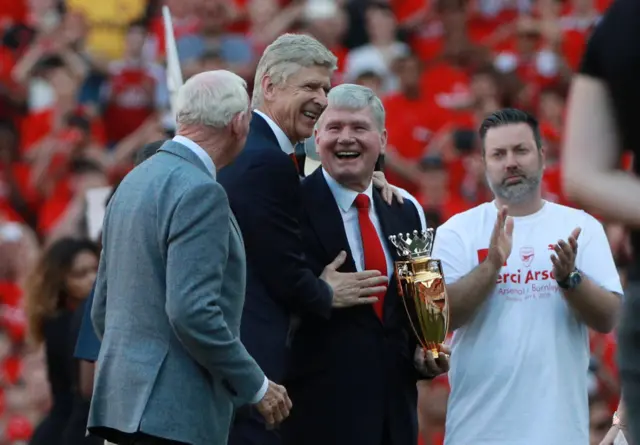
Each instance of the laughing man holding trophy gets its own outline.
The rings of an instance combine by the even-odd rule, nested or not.
[[[371,186],[376,161],[386,143],[385,112],[381,102],[369,88],[344,83],[328,93],[328,105],[316,126],[316,147],[323,165],[302,182],[301,191],[305,209],[302,224],[303,244],[308,263],[317,276],[337,255],[347,253],[341,272],[354,272],[367,269],[380,270],[391,279],[394,275],[394,262],[407,269],[400,296],[398,283],[391,283],[375,304],[335,310],[328,319],[311,315],[303,317],[293,338],[291,371],[285,383],[295,407],[282,427],[284,443],[288,445],[372,445],[415,444],[417,440],[417,381],[434,377],[448,370],[447,348],[434,344],[445,340],[446,311],[434,309],[446,301],[441,275],[429,277],[429,284],[417,273],[410,285],[409,272],[425,263],[425,270],[438,262],[422,261],[429,255],[432,232],[427,230],[422,210],[413,197],[404,192],[404,203],[385,204],[378,190]],[[417,325],[414,333],[406,314],[408,308],[412,317],[432,314],[440,327],[435,337],[425,337]],[[439,289],[440,293],[433,299],[426,295]],[[424,320],[429,329],[439,326]],[[424,301],[417,308],[413,307],[414,301]],[[431,348],[439,352],[434,360]]]

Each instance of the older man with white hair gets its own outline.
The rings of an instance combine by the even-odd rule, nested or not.
[[[243,240],[223,188],[216,181],[217,171],[234,160],[243,147],[249,130],[249,101],[245,82],[235,74],[225,71],[211,71],[192,77],[179,91],[177,101],[177,136],[163,145],[155,155],[129,173],[121,183],[107,207],[103,230],[103,245],[91,316],[96,333],[102,339],[88,424],[91,433],[118,444],[177,444],[206,445],[226,443],[234,408],[252,403],[269,424],[275,424],[287,417],[291,404],[284,388],[270,381],[239,340],[239,327],[245,292],[246,267]]]
[[[306,35],[284,34],[267,47],[258,65],[254,83],[253,102],[254,111],[249,134],[244,150],[234,163],[221,170],[219,180],[226,190],[246,243],[248,275],[246,299],[241,328],[241,340],[271,380],[281,383],[286,374],[290,344],[297,317],[309,314],[329,319],[333,308],[343,308],[371,304],[378,300],[373,295],[383,292],[388,281],[386,276],[375,270],[346,273],[336,272],[347,256],[344,251],[326,265],[319,277],[307,266],[302,249],[299,220],[302,210],[300,195],[300,176],[303,170],[295,155],[294,146],[312,135],[316,122],[326,106],[331,77],[336,67],[336,57],[318,41]],[[278,430],[266,430],[260,417],[248,410],[240,410],[237,415],[230,437],[230,445],[254,444],[267,445],[280,444]]]

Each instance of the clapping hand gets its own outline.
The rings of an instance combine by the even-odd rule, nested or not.
[[[442,344],[439,347],[439,355],[437,359],[434,358],[430,351],[425,351],[420,345],[416,347],[414,355],[414,363],[419,373],[426,378],[433,378],[449,371],[449,361],[450,349],[446,345]]]
[[[554,245],[554,252],[556,253],[551,255],[551,260],[553,264],[553,272],[557,281],[561,282],[567,279],[571,273],[575,270],[575,263],[578,247],[577,241],[581,232],[581,228],[575,228],[572,232],[567,241],[559,240],[557,244]]]
[[[506,206],[503,206],[499,211],[498,215],[491,237],[488,256],[487,258],[498,271],[507,260],[511,253],[512,247],[512,237],[514,226],[514,222],[512,218],[507,215],[508,210]]]
[[[288,396],[286,389],[282,386],[270,381],[269,380],[268,388],[263,398],[255,405],[257,409],[264,418],[268,428],[270,429],[275,427],[287,418],[292,407],[292,403]]]

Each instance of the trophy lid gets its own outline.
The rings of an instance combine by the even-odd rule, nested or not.
[[[420,258],[431,257],[435,233],[433,229],[429,228],[429,229],[420,231],[414,230],[412,234],[408,233],[389,236],[389,240],[393,244],[397,251],[398,255],[406,260],[414,260]]]

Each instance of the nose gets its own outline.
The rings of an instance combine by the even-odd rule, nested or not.
[[[516,154],[512,151],[507,151],[507,153],[505,157],[505,166],[507,170],[512,170],[518,168],[518,164]]]
[[[339,134],[338,140],[338,144],[343,145],[350,145],[355,144],[355,139],[350,128],[351,127],[347,125],[342,128]]]
[[[326,108],[328,102],[327,101],[327,94],[324,89],[320,88],[314,98],[314,102],[316,106],[317,106],[323,110]]]

